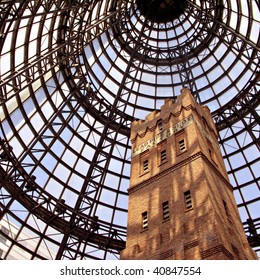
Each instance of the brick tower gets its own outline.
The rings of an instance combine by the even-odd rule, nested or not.
[[[132,150],[132,161],[129,193],[128,222],[126,249],[121,252],[121,259],[257,259],[255,252],[249,247],[242,225],[220,151],[218,146],[217,132],[208,108],[197,104],[188,89],[184,88],[174,104],[171,99],[166,100],[160,111],[155,111],[149,114],[144,121],[133,121],[131,132]]]

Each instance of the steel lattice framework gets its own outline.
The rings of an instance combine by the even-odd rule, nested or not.
[[[131,145],[129,138],[131,122],[137,118],[143,118],[150,112],[160,108],[166,98],[176,98],[182,87],[189,87],[197,101],[209,107],[219,132],[219,142],[245,230],[251,245],[258,251],[260,247],[259,151],[260,147],[259,127],[260,49],[260,5],[258,0],[186,0],[183,5],[177,1],[154,1],[163,12],[164,5],[182,5],[171,19],[167,13],[167,20],[162,20],[164,14],[156,14],[156,7],[146,10],[144,0],[49,1],[7,0],[0,2],[0,96],[1,139],[0,144],[0,220],[0,240],[6,243],[6,251],[0,250],[0,258],[7,259],[16,258],[19,250],[20,258],[33,259],[113,259],[118,257],[125,244],[127,212],[127,191],[129,184]]]

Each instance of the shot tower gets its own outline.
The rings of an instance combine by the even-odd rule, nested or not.
[[[255,253],[250,247],[244,232],[227,174],[217,141],[217,131],[208,108],[197,104],[188,89],[184,88],[175,103],[170,99],[166,100],[160,111],[155,111],[149,114],[144,121],[140,120],[133,122],[131,131],[132,153],[131,178],[129,192],[129,207],[126,249],[121,252],[121,259],[257,259]]]

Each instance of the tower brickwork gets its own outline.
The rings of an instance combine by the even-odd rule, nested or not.
[[[121,252],[121,259],[257,259],[255,252],[250,247],[244,232],[227,174],[217,141],[218,136],[209,109],[196,103],[189,90],[184,88],[174,104],[171,99],[166,100],[160,111],[155,111],[149,114],[144,121],[140,120],[133,122],[131,130],[132,152],[131,174],[129,192],[129,204],[126,249]]]

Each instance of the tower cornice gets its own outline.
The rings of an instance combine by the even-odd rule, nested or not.
[[[157,174],[144,181],[143,182],[132,186],[128,189],[128,193],[130,194],[136,191],[141,189],[146,186],[156,181],[174,171],[188,164],[193,161],[198,160],[196,159],[202,158],[208,165],[218,176],[225,184],[227,188],[231,191],[233,191],[233,187],[232,186],[229,182],[221,173],[215,165],[208,159],[206,155],[205,156],[202,152],[198,152],[198,153],[191,155],[193,156],[188,157],[174,165],[160,173]]]

